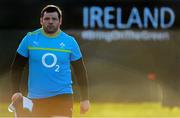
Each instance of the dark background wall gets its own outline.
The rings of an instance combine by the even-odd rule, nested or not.
[[[96,0],[82,0],[84,1],[79,0],[73,1],[75,0],[57,0],[53,1],[45,0],[33,0],[29,1],[23,0],[15,0],[17,1],[9,0],[1,0],[0,3],[0,16],[1,14],[0,23],[0,28],[3,29],[34,29],[40,26],[39,24],[39,20],[40,12],[43,7],[48,4],[53,4],[57,5],[62,9],[63,15],[63,23],[62,27],[65,29],[81,29],[83,28],[82,21],[82,8],[85,6],[102,6],[100,7],[110,6],[121,7],[123,10],[123,16],[125,20],[129,15],[128,13],[129,13],[132,8],[133,7],[137,7],[141,13],[140,14],[142,15],[143,8],[146,7],[152,8],[157,7],[171,7],[174,11],[176,15],[176,19],[175,24],[173,28],[179,27],[179,10],[180,1],[178,0],[126,0],[110,0],[112,1],[106,0],[102,1]]]

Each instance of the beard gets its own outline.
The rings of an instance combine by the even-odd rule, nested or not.
[[[52,25],[48,25],[43,27],[44,31],[48,34],[53,34],[57,32],[59,27],[57,25],[57,27]]]

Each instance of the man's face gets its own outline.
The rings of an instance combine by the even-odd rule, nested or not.
[[[61,19],[58,18],[58,13],[56,12],[48,12],[50,13],[45,12],[43,17],[40,18],[40,22],[43,28],[46,33],[52,34],[58,31],[58,27],[59,29],[61,24]]]

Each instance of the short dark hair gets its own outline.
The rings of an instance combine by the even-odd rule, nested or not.
[[[49,12],[47,13],[52,12],[57,12],[58,14],[58,16],[59,20],[62,16],[62,11],[61,10],[58,6],[52,5],[48,5],[44,7],[41,12],[41,17],[43,17],[45,12]]]

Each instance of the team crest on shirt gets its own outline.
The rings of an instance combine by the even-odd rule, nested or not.
[[[60,48],[64,48],[65,46],[66,45],[62,42],[58,45],[60,45]]]
[[[33,44],[36,46],[38,46],[38,42],[37,41],[33,41]]]

